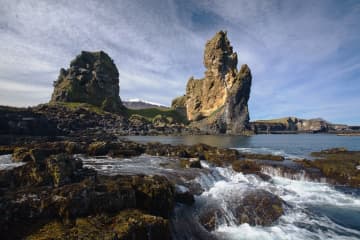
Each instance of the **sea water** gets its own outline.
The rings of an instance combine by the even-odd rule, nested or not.
[[[213,167],[206,162],[202,162],[202,169],[181,169],[172,167],[178,160],[165,157],[158,157],[143,155],[137,157],[121,160],[107,157],[99,158],[92,158],[82,157],[85,166],[95,169],[101,173],[109,175],[124,174],[156,174],[163,175],[178,182],[177,189],[184,191],[192,184],[197,184],[204,190],[195,197],[195,204],[191,206],[177,204],[173,216],[170,221],[173,240],[194,239],[276,239],[315,239],[360,239],[360,189],[338,186],[333,186],[323,182],[313,182],[300,176],[292,179],[283,176],[276,171],[264,170],[272,177],[272,181],[264,181],[255,175],[246,175],[238,173],[227,167]],[[149,137],[139,136],[126,137],[127,139],[140,142],[155,142],[189,145],[199,143],[203,143],[215,146],[233,148],[242,152],[269,153],[283,156],[288,159],[309,157],[311,152],[336,147],[344,147],[350,150],[360,150],[360,137],[350,136],[340,136],[325,134],[299,134],[295,135],[257,135],[248,137],[230,136],[183,136],[175,137],[153,136]],[[284,214],[271,226],[251,226],[247,224],[238,224],[233,214],[234,204],[248,190],[266,190],[279,196],[286,202]],[[202,209],[207,208],[209,204],[214,205],[223,213],[217,220],[216,228],[209,235],[197,220]],[[8,169],[21,165],[18,163],[12,163],[9,155],[0,156],[0,169]]]
[[[187,211],[191,215],[184,220],[194,221],[196,214],[200,208],[206,206],[206,202],[216,202],[225,214],[213,233],[220,239],[327,239],[360,239],[360,190],[346,187],[337,187],[321,182],[314,182],[301,178],[291,179],[283,177],[275,171],[267,171],[266,173],[271,175],[273,181],[267,182],[253,175],[245,175],[233,171],[229,168],[212,167],[203,162],[203,167],[211,169],[210,174],[202,174],[196,179],[205,190],[201,195],[196,197],[196,205]],[[191,145],[198,143],[203,143],[219,147],[233,148],[243,152],[266,153],[281,155],[287,158],[310,158],[310,152],[337,147],[344,147],[350,150],[360,150],[360,136],[339,136],[328,134],[296,134],[294,135],[257,135],[248,137],[236,136],[161,136],[157,137],[137,136],[126,137],[127,139],[140,142],[149,142],[157,141],[162,143]],[[250,189],[263,189],[271,192],[281,197],[287,204],[284,215],[272,226],[264,227],[245,224],[237,225],[231,210],[232,199],[240,198],[243,192]],[[197,224],[193,222],[187,226],[190,230],[186,233],[184,229],[175,230],[174,239],[189,239],[200,227],[194,227],[195,231],[190,228]],[[195,239],[207,239],[198,235]],[[182,211],[180,216],[184,215],[184,208]]]

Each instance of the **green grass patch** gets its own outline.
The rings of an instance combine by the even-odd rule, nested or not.
[[[161,115],[165,117],[166,118],[172,118],[175,122],[187,124],[189,122],[188,121],[185,116],[184,116],[175,110],[171,109],[157,108],[149,108],[147,109],[128,109],[126,110],[129,117],[133,115],[139,115],[145,117],[147,120],[152,121],[156,116]]]
[[[263,120],[257,120],[253,122],[256,123],[274,123],[274,124],[278,123],[287,124],[289,119],[289,118],[293,120],[296,118],[292,117],[286,117],[284,118],[275,119]]]
[[[57,103],[52,103],[49,105],[57,105],[66,107],[71,110],[76,110],[80,108],[83,108],[87,110],[87,111],[94,112],[100,115],[102,115],[106,113],[106,111],[105,111],[99,107],[89,104],[85,103],[75,102],[55,102]]]

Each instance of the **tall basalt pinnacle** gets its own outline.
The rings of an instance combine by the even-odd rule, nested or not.
[[[61,102],[79,102],[91,104],[99,107],[107,111],[114,112],[118,112],[123,109],[123,105],[119,96],[119,73],[116,66],[111,58],[104,51],[94,52],[83,51],[73,60],[72,60],[68,69],[61,69],[58,79],[54,83],[54,89],[50,103]]]
[[[237,53],[233,49],[227,37],[227,33],[221,30],[211,39],[206,44],[204,54],[205,77],[201,79],[190,78],[186,87],[186,95],[177,99],[175,108],[180,108],[185,109],[188,120],[192,121],[192,125],[199,128],[204,131],[212,133],[244,134],[249,128],[249,113],[247,104],[249,99],[252,78],[250,68],[245,64],[241,66],[240,70],[237,69]],[[180,101],[184,106],[178,106]]]

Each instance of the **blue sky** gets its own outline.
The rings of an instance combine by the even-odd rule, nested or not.
[[[187,80],[192,76],[201,78],[205,70],[203,64],[203,53],[205,42],[221,29],[228,31],[228,37],[238,55],[239,64],[247,63],[251,68],[253,76],[253,85],[249,103],[251,120],[293,116],[304,118],[322,117],[332,122],[360,125],[360,1],[335,0],[251,1],[182,0],[176,1],[145,1],[104,1],[80,0],[76,1],[8,0],[0,0],[0,105],[28,106],[46,102],[50,99],[53,81],[57,78],[60,67],[68,67],[70,61],[82,50],[94,51],[103,50],[113,58],[120,72],[120,95],[122,99],[138,98],[169,105],[172,99],[184,93]]]

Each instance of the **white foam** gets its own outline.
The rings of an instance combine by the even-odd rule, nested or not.
[[[349,240],[360,238],[360,231],[343,227],[335,223],[326,217],[317,215],[308,210],[308,206],[321,206],[325,205],[334,207],[351,208],[360,209],[360,197],[342,193],[326,183],[299,180],[293,180],[273,175],[273,181],[269,182],[263,181],[259,178],[253,175],[245,175],[235,172],[229,168],[213,167],[210,175],[202,175],[198,181],[207,183],[202,185],[206,190],[202,195],[197,198],[199,204],[212,200],[218,203],[218,206],[224,213],[222,224],[216,226],[215,234],[221,239],[262,239],[266,240],[279,239],[340,239]],[[289,204],[290,208],[286,208],[285,214],[272,226],[267,227],[253,226],[246,224],[236,225],[236,220],[231,211],[231,204],[236,203],[244,194],[248,189],[261,189],[269,191],[279,196]]]
[[[17,167],[21,166],[25,164],[24,162],[13,162],[11,158],[11,155],[0,155],[0,170],[9,170],[14,168]]]
[[[269,154],[278,156],[282,156],[289,159],[303,159],[304,157],[305,156],[301,156],[287,153],[283,150],[269,148],[263,147],[253,148],[244,147],[240,148],[233,148],[241,152],[248,153],[265,154]]]
[[[322,204],[338,206],[360,207],[360,198],[358,197],[343,193],[337,190],[332,186],[328,184],[319,182],[304,181],[294,180],[277,176],[273,176],[273,179],[276,186],[285,190],[286,193],[281,196],[284,200],[290,202],[299,204],[300,203],[324,205]]]

